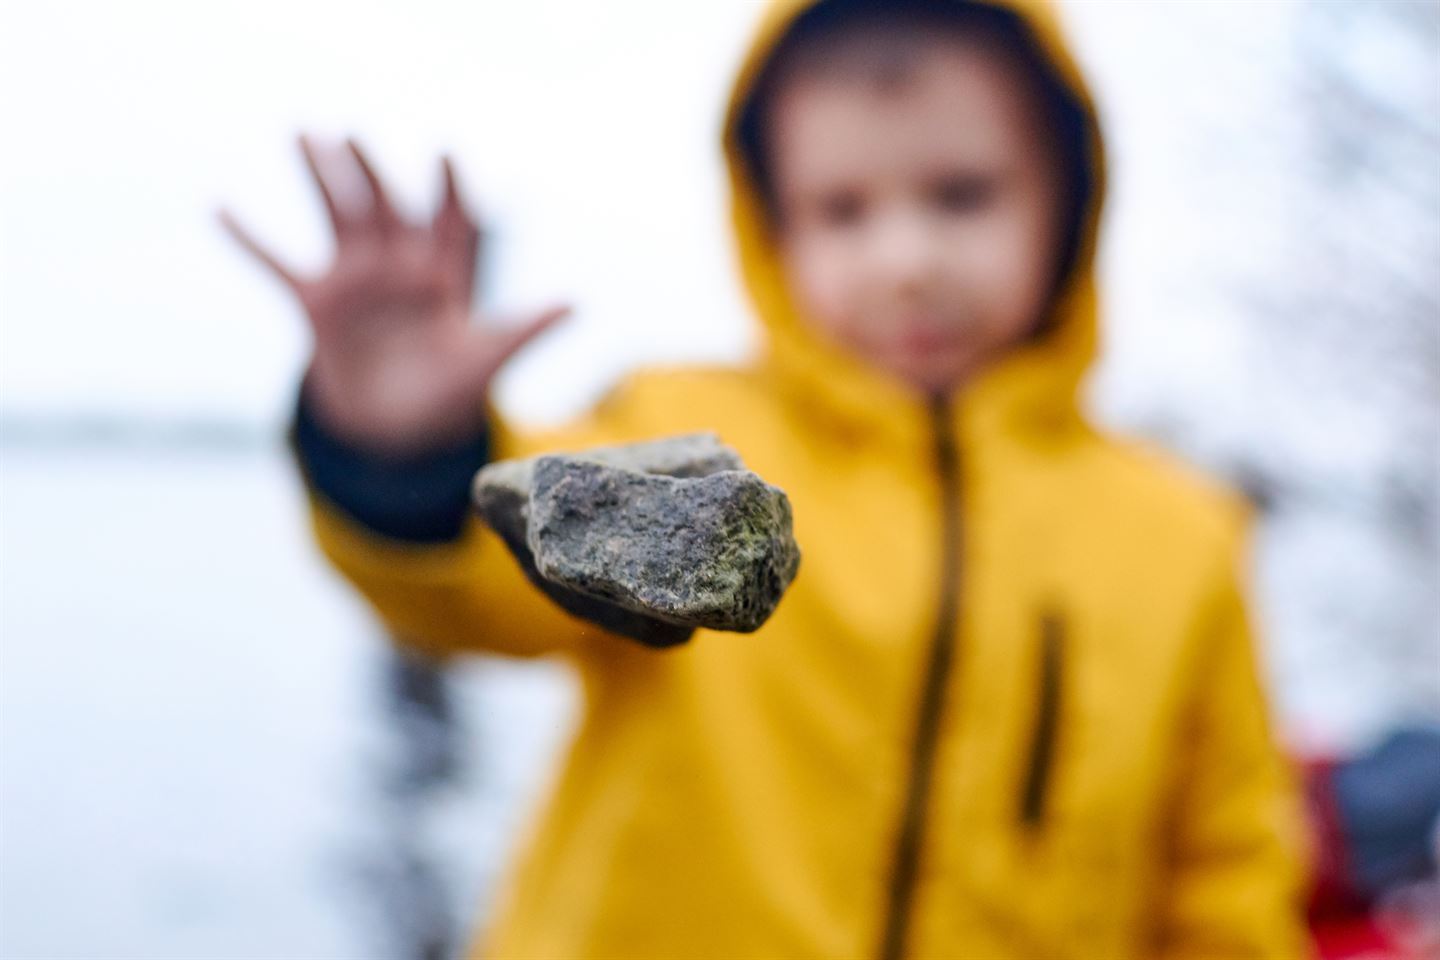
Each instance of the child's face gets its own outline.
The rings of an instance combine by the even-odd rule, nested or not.
[[[794,78],[776,93],[769,129],[781,250],[789,285],[807,319],[833,339],[929,394],[951,390],[1036,327],[1053,291],[1062,217],[1060,166],[1030,85],[1002,55],[956,42],[928,49],[891,82],[874,77],[823,76]]]

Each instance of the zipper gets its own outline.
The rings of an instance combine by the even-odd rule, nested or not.
[[[881,960],[899,960],[905,955],[938,738],[944,706],[944,696],[952,671],[955,655],[960,566],[960,536],[959,467],[958,452],[950,424],[950,404],[945,398],[936,398],[931,409],[942,516],[941,587],[935,627],[929,651],[912,745],[910,769],[894,854],[883,929],[878,954]]]
[[[1059,616],[1050,611],[1041,618],[1036,717],[1029,762],[1019,795],[1019,819],[1023,826],[1033,833],[1042,827],[1054,763],[1060,710],[1063,660],[1063,624]]]

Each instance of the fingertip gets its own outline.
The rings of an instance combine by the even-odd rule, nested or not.
[[[441,154],[442,191],[445,203],[458,207],[460,201],[458,179],[453,159],[449,153]]]
[[[515,320],[511,329],[525,341],[539,335],[571,314],[573,308],[568,304],[555,304],[520,316]]]
[[[213,213],[216,221],[221,229],[233,238],[244,240],[246,236],[245,232],[236,216],[227,207],[221,206],[214,209]]]
[[[537,333],[561,322],[573,315],[573,306],[566,303],[552,305],[540,311],[536,316],[533,327]]]

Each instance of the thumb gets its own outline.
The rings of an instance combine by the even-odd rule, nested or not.
[[[503,320],[498,324],[487,323],[478,360],[482,380],[487,380],[526,345],[572,313],[572,307],[567,304],[555,304],[508,322]]]

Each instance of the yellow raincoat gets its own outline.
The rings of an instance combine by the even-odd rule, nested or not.
[[[804,559],[797,579],[771,621],[752,636],[700,631],[682,648],[654,651],[567,616],[531,587],[496,536],[473,521],[457,544],[421,547],[381,538],[313,496],[313,521],[322,549],[400,638],[426,651],[562,655],[576,666],[585,696],[579,730],[478,951],[501,958],[1218,957],[1287,958],[1301,953],[1295,811],[1269,732],[1237,572],[1245,513],[1235,497],[1155,452],[1099,434],[1077,411],[1076,389],[1094,353],[1097,308],[1092,278],[1098,186],[1081,253],[1047,338],[1016,350],[941,408],[811,335],[794,314],[733,141],[733,121],[750,82],[783,28],[807,3],[773,4],[738,79],[726,125],[735,228],[746,282],[767,333],[764,355],[749,368],[656,370],[631,377],[570,431],[523,438],[496,424],[497,457],[714,429],[763,477],[788,491]],[[1048,7],[1016,2],[1061,74],[1088,107],[1090,101]],[[1090,143],[1097,184],[1102,181],[1098,131]]]

